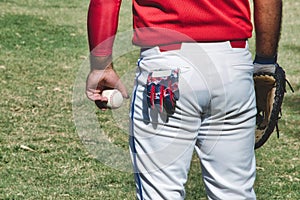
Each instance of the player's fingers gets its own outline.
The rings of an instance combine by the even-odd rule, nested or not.
[[[93,101],[107,101],[107,98],[101,95],[101,91],[100,90],[88,89],[86,91],[86,95],[88,98],[89,99]]]
[[[93,101],[100,100],[100,95],[98,94],[96,94],[90,91],[86,91],[86,95],[89,100]]]
[[[114,88],[120,91],[123,97],[124,98],[128,99],[129,97],[128,92],[125,86],[122,82],[118,75],[117,74],[114,70],[111,70],[110,73],[111,73],[108,80],[106,81],[111,84],[108,85],[112,88]]]
[[[124,98],[128,99],[129,97],[128,92],[125,86],[121,81],[122,80],[119,80],[117,86],[116,84],[116,89],[118,89],[121,93]]]
[[[91,71],[88,76],[86,82],[86,95],[88,98],[89,99],[93,101],[99,100],[103,100],[102,99],[101,93],[102,89],[103,88],[99,87],[99,83],[101,79],[101,77],[103,73],[96,71]]]
[[[120,91],[123,97],[128,99],[129,97],[127,90],[125,86],[117,75],[118,74],[111,74],[111,76],[106,76],[101,86],[103,87],[97,87],[102,90],[109,89],[116,89]]]

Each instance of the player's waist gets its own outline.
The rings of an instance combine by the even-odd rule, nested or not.
[[[224,51],[241,48],[248,48],[248,44],[247,40],[243,39],[244,40],[221,41],[223,42],[187,42],[177,43],[166,45],[159,45],[151,47],[142,47],[141,50],[142,54],[152,54],[171,51],[182,50],[193,50],[191,49],[197,50],[212,51],[216,52],[220,51]]]
[[[167,24],[166,27],[159,27],[161,26],[153,27],[149,26],[145,27],[139,26],[134,26],[133,43],[138,46],[145,47],[160,46],[164,45],[177,43],[182,42],[191,42],[212,43],[222,41],[228,41],[245,40],[252,37],[252,29],[246,29],[240,26],[231,26],[214,27],[210,26],[206,28],[199,27],[195,26],[187,28],[180,27],[173,25]]]

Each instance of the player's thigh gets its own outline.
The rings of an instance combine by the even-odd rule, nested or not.
[[[212,199],[254,199],[255,195],[253,189],[255,174],[254,136],[256,107],[255,109],[255,96],[252,77],[252,62],[246,49],[242,49],[234,54],[230,53],[224,61],[225,66],[221,64],[216,67],[226,67],[223,84],[216,90],[212,91],[212,97],[210,112],[205,116],[200,129],[196,149],[201,160],[202,171],[208,195]]]

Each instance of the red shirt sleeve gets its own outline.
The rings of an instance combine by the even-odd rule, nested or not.
[[[95,56],[108,56],[112,54],[113,43],[118,26],[118,19],[121,2],[121,0],[91,0],[89,6],[87,24],[88,33],[88,37],[90,52]]]

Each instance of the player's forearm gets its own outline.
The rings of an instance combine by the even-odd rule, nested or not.
[[[280,37],[281,26],[282,10],[282,0],[254,0],[254,19],[256,38],[256,54],[262,57],[270,58],[274,57],[277,53],[278,45]]]
[[[121,0],[91,0],[89,5],[87,25],[88,31],[88,37],[90,50],[92,55],[97,56],[110,56],[112,53],[112,48],[114,40],[118,25],[118,19],[121,2]]]

